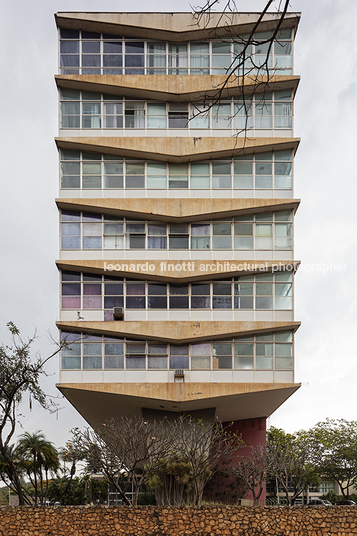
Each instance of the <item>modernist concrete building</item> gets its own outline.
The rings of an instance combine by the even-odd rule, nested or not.
[[[268,14],[255,31],[254,44],[248,48],[243,92],[241,77],[233,76],[226,80],[257,21],[259,14],[216,15],[198,25],[190,13],[57,13],[56,20],[59,31],[59,73],[56,77],[60,104],[60,130],[57,142],[60,162],[60,193],[57,201],[61,230],[61,252],[57,263],[61,281],[61,309],[58,327],[71,341],[71,346],[62,353],[59,389],[94,428],[112,416],[137,415],[156,417],[184,412],[234,422],[247,442],[264,441],[266,419],[300,386],[294,382],[294,334],[299,325],[294,319],[293,284],[296,268],[293,251],[293,218],[299,203],[293,196],[293,161],[299,140],[293,137],[293,101],[299,78],[293,74],[293,42],[300,15],[292,12],[285,17],[270,50],[268,75],[257,70],[268,54],[269,41],[277,25],[277,14]]]

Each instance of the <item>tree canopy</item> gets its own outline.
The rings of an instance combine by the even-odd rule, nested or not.
[[[337,483],[344,498],[349,499],[350,488],[357,486],[357,421],[348,421],[344,419],[328,419],[320,422],[307,432],[310,443],[315,451],[318,459],[318,464],[321,474]]]
[[[44,359],[37,353],[33,358],[31,354],[32,346],[37,337],[35,332],[33,336],[23,339],[17,327],[12,321],[6,324],[11,335],[11,345],[1,344],[0,349],[0,454],[3,460],[7,465],[7,475],[19,498],[20,505],[25,504],[25,500],[20,480],[17,466],[14,459],[10,454],[10,445],[16,430],[19,421],[18,408],[21,401],[26,393],[44,409],[53,409],[57,406],[47,397],[40,384],[41,375],[46,375],[45,366],[48,361],[60,351],[63,344],[56,343],[55,351]]]

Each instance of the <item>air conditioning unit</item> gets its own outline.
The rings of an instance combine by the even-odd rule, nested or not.
[[[121,307],[115,307],[114,306],[113,311],[114,320],[124,320],[124,309]]]
[[[183,378],[185,374],[184,371],[184,369],[175,369],[174,374],[175,377],[181,377]]]

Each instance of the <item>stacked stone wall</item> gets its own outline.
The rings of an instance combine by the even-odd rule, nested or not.
[[[120,507],[90,506],[86,507],[0,507],[0,536],[159,536],[214,536],[218,535],[229,536],[254,536],[258,535],[281,536],[323,536],[327,535],[346,536],[357,534],[357,507],[225,507],[207,506],[198,508]]]

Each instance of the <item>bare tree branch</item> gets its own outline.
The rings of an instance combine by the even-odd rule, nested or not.
[[[9,477],[19,496],[19,504],[24,504],[25,500],[16,465],[9,453],[10,442],[14,436],[19,420],[18,407],[25,393],[29,393],[30,397],[46,410],[56,407],[52,400],[49,400],[39,383],[41,375],[46,375],[45,365],[52,358],[59,353],[66,344],[66,340],[56,344],[55,350],[50,356],[43,358],[37,354],[35,359],[31,359],[31,348],[37,337],[36,329],[33,335],[25,340],[21,336],[20,332],[13,322],[9,322],[7,326],[11,334],[12,345],[0,345],[0,453],[9,467]]]
[[[289,0],[280,0],[275,11],[280,15],[277,19],[271,36],[264,40],[256,40],[256,34],[259,30],[270,7],[274,5],[277,0],[268,0],[264,8],[259,15],[249,34],[245,37],[239,36],[233,33],[231,25],[227,24],[220,28],[219,35],[217,30],[224,17],[237,12],[237,7],[235,2],[231,0],[226,0],[217,20],[215,27],[212,31],[212,38],[228,43],[235,42],[238,50],[231,64],[226,70],[225,80],[217,86],[213,95],[207,93],[203,99],[203,107],[195,106],[197,112],[196,116],[208,113],[211,109],[220,105],[225,93],[229,89],[235,88],[241,104],[236,113],[232,115],[232,119],[243,111],[245,118],[245,123],[243,127],[237,129],[236,137],[243,133],[247,139],[252,97],[256,94],[261,95],[260,102],[263,106],[265,100],[265,95],[270,89],[270,85],[273,74],[269,63],[273,45],[277,40],[282,24],[286,16],[289,5]],[[203,6],[197,6],[193,8],[196,25],[207,27],[212,18],[213,10],[221,4],[221,0],[207,0]],[[257,62],[252,52],[252,46],[262,46],[267,45],[264,59]],[[221,36],[222,27],[224,32]]]

